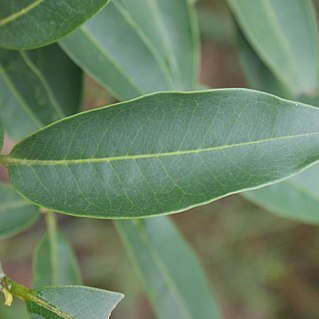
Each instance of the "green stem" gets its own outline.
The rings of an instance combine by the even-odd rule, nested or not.
[[[57,266],[57,259],[58,261],[57,254],[58,254],[56,245],[57,241],[57,228],[58,230],[57,219],[55,213],[50,212],[46,212],[46,223],[48,232],[49,240],[49,241],[51,248],[52,254],[51,252],[51,257],[52,271],[53,269],[52,276],[52,283],[56,284],[58,280],[57,272],[55,271],[58,267]]]
[[[32,299],[30,291],[28,288],[13,281],[8,279],[8,285],[11,293],[15,296],[24,301],[32,301]]]
[[[28,289],[28,288],[20,284],[4,277],[5,278],[6,278],[8,287],[11,294],[26,302],[32,302],[50,311],[60,317],[66,319],[73,319],[75,318],[67,314],[58,308],[52,305],[45,300],[39,297],[36,293],[36,291]]]

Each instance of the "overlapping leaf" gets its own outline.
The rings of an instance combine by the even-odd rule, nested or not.
[[[80,114],[60,121],[43,129],[16,145],[11,154],[1,160],[9,168],[11,181],[18,191],[33,202],[53,210],[81,216],[105,218],[142,217],[176,212],[217,199],[226,195],[278,181],[298,172],[319,159],[319,110],[314,107],[284,100],[261,92],[239,89],[231,89],[188,93],[160,93],[116,105]]]
[[[308,223],[319,224],[319,189],[318,185],[319,171],[319,165],[317,164],[298,175],[281,183],[245,193],[244,196],[251,201],[280,216]]]
[[[241,31],[237,27],[237,35],[239,46],[239,55],[241,64],[247,81],[250,88],[263,91],[283,97],[288,98],[293,98],[288,91],[274,75],[258,56],[248,42]]]
[[[318,92],[318,77],[317,68],[319,52],[318,37],[318,25],[315,11],[311,1],[287,0],[263,0],[259,1],[253,0],[229,0],[230,5],[236,18],[249,41],[260,57],[277,77],[287,88],[290,92],[296,96],[303,94],[313,94]]]
[[[198,67],[198,38],[197,27],[194,21],[194,13],[189,0],[152,0],[148,1],[140,0],[114,0],[94,18],[64,39],[60,43],[69,56],[96,80],[102,85],[108,89],[118,98],[123,100],[136,97],[146,93],[164,90],[189,90],[196,87]]]
[[[49,1],[41,0],[12,0],[10,1],[2,1],[0,5],[0,47],[11,49],[28,49],[35,48],[47,45],[55,41],[64,36],[83,23],[105,6],[108,0],[83,1],[79,0],[66,1],[60,0]]]
[[[168,217],[145,219],[141,221],[117,221],[116,224],[130,255],[135,263],[143,281],[147,292],[159,318],[166,319],[192,319],[190,318],[215,319],[220,318],[219,312],[212,296],[200,264],[190,248]]]
[[[0,183],[0,237],[6,237],[14,235],[24,230],[29,227],[36,222],[39,217],[39,209],[26,200],[16,193],[16,191],[10,186],[6,184]]]
[[[67,115],[72,114],[78,110],[81,94],[81,71],[63,52],[58,46],[53,45],[46,48],[30,51],[16,51],[0,50],[0,101],[1,115],[6,131],[14,138],[18,140],[35,130],[51,122]]]

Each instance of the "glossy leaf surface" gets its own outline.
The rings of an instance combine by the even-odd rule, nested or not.
[[[62,286],[60,287],[47,287],[34,290],[31,291],[34,295],[44,301],[42,305],[34,302],[27,302],[27,310],[31,319],[86,319],[90,318],[99,319],[104,319],[108,318],[115,307],[123,298],[122,294],[91,288],[80,286]]]
[[[38,207],[34,206],[17,194],[15,190],[9,185],[4,184],[0,182],[0,237],[5,237],[12,236],[24,230],[29,227],[36,222],[39,217],[39,211]]]
[[[28,49],[35,48],[47,45],[55,41],[64,36],[83,23],[105,6],[108,0],[83,1],[79,0],[66,1],[60,0],[49,1],[43,0],[12,0],[10,1],[2,1],[0,5],[0,47],[11,49]]]
[[[211,201],[230,194],[278,181],[298,172],[319,159],[319,110],[314,107],[284,100],[264,93],[242,89],[228,89],[188,93],[160,93],[116,105],[83,113],[60,121],[43,129],[16,145],[11,154],[2,160],[9,168],[12,183],[21,194],[30,200],[49,209],[75,215],[105,218],[115,218],[147,216],[177,212]]]
[[[70,244],[63,234],[60,231],[56,230],[55,231],[46,233],[38,245],[36,251],[33,264],[34,274],[33,286],[37,288],[38,287],[53,285],[69,285],[80,284],[81,282],[79,269],[75,255]]]
[[[126,247],[140,274],[149,297],[157,314],[159,319],[189,319],[193,318],[214,319],[220,318],[218,309],[213,299],[204,274],[198,260],[191,249],[168,217],[163,217],[134,221],[117,221],[116,225]]]
[[[79,108],[82,81],[80,69],[72,62],[58,46],[53,45],[48,47],[36,50],[28,51],[16,51],[0,50],[0,103],[1,113],[6,131],[14,138],[18,140],[35,130],[49,123],[67,115],[75,113]]]
[[[296,96],[302,94],[313,94],[318,91],[318,74],[317,69],[319,52],[318,37],[318,25],[315,10],[311,1],[289,0],[263,0],[259,1],[253,0],[229,0],[229,3],[238,22],[245,35],[258,54],[276,76],[287,88],[290,92]]]
[[[95,17],[64,39],[60,43],[70,57],[97,81],[119,99],[125,100],[147,93],[166,90],[190,90],[196,86],[198,69],[198,38],[197,27],[194,15],[193,5],[187,0],[152,0],[148,1],[140,0],[114,0]]]

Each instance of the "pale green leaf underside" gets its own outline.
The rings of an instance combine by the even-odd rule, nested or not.
[[[46,302],[42,304],[50,304],[49,308],[33,302],[26,302],[28,313],[31,319],[87,319],[91,318],[98,319],[104,319],[108,318],[115,307],[123,298],[122,294],[107,291],[98,289],[79,286],[63,286],[59,287],[48,287],[32,290],[32,293]]]
[[[12,0],[10,1],[2,1],[0,5],[0,47],[11,49],[31,49],[47,45],[55,41],[64,36],[83,23],[105,6],[108,0],[92,0],[88,1],[74,0],[70,1],[58,0],[51,1],[41,0]]]
[[[319,110],[313,107],[281,99],[264,93],[242,89],[227,89],[187,93],[159,93],[109,107],[84,113],[62,120],[39,131],[15,146],[11,154],[4,160],[9,169],[11,182],[22,195],[37,204],[53,210],[69,214],[102,218],[129,218],[171,213],[176,212],[217,199],[224,196],[284,179],[319,159]]]
[[[283,217],[293,219],[299,221],[316,224],[319,224],[319,189],[318,185],[319,171],[319,166],[317,164],[298,175],[283,182],[260,189],[244,193],[246,198],[262,207]]]
[[[192,250],[180,234],[168,217],[161,217],[159,218],[146,219],[142,221],[117,221],[116,225],[126,247],[140,274],[151,302],[157,314],[159,319],[215,319],[220,318],[219,312],[212,296],[203,272],[202,268]]]
[[[190,90],[196,86],[198,69],[198,33],[192,5],[189,0],[114,0],[95,17],[67,37],[60,41],[61,45],[71,58],[96,80],[110,91],[119,99],[123,100],[133,98],[148,93],[166,90]]]
[[[289,0],[229,0],[231,8],[243,31],[254,48],[259,55],[271,70],[294,95],[307,94],[312,94],[318,91],[318,79],[317,68],[319,51],[316,13],[311,1]]]
[[[29,227],[36,222],[39,217],[39,211],[38,207],[34,206],[17,194],[15,190],[11,186],[4,184],[0,183],[0,237],[5,237],[12,236],[24,230]]]
[[[73,63],[57,45],[52,45],[45,48],[29,51],[16,51],[0,50],[0,104],[1,114],[6,132],[15,139],[19,140],[34,131],[50,123],[67,115],[70,115],[78,111],[80,102],[82,81],[80,69]]]
[[[75,285],[81,283],[79,268],[75,255],[70,244],[63,234],[59,231],[55,231],[51,233],[46,233],[38,244],[34,258],[33,265],[34,274],[33,283],[33,287],[37,288],[40,287],[52,285]]]

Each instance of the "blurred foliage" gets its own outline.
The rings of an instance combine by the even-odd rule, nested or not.
[[[231,196],[206,206],[173,216],[174,220],[189,240],[201,259],[210,281],[221,303],[226,319],[272,319],[277,318],[302,319],[315,319],[319,317],[319,256],[317,252],[319,245],[319,228],[281,219],[268,213],[238,196]],[[107,221],[81,218],[75,218],[59,215],[59,223],[62,230],[73,244],[80,262],[83,278],[86,285],[124,292],[127,297],[114,312],[112,319],[151,319],[155,318],[142,290],[142,286],[111,222]],[[198,8],[203,42],[202,83],[214,87],[244,87],[245,83],[238,59],[234,27],[229,11],[224,0],[198,0]],[[4,266],[7,273],[16,280],[30,286],[32,273],[32,255],[36,245],[44,230],[44,221],[39,221],[33,228],[14,238],[0,241],[0,254],[6,262]],[[114,99],[86,76],[84,103],[85,109],[111,103]],[[0,305],[0,319],[22,319],[26,318],[22,305],[16,302],[11,310]]]

